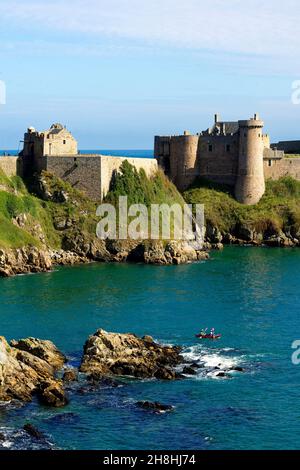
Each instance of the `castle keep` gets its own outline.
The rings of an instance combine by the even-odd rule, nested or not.
[[[186,130],[183,135],[173,136],[155,136],[155,156],[165,172],[181,191],[187,189],[197,178],[201,177],[216,183],[226,184],[234,188],[236,199],[243,204],[256,204],[264,194],[265,188],[265,179],[270,178],[277,179],[288,174],[300,180],[300,157],[287,158],[283,150],[279,150],[274,143],[271,148],[269,136],[263,133],[264,124],[256,113],[253,118],[234,122],[221,121],[218,115],[215,115],[215,121],[212,127],[193,136]],[[296,143],[292,143],[295,149]]]
[[[147,176],[151,176],[157,169],[157,160],[146,158],[130,158],[89,154],[80,154],[78,151],[77,142],[70,132],[66,128],[60,124],[53,124],[50,129],[42,132],[37,131],[32,127],[27,130],[24,137],[24,146],[19,158],[13,159],[13,157],[4,157],[5,161],[11,160],[11,167],[13,160],[21,162],[23,176],[29,176],[35,173],[39,173],[44,170],[52,173],[66,181],[76,188],[82,190],[94,200],[99,200],[103,198],[109,190],[112,177],[116,170],[117,172],[125,159],[134,166],[137,170],[144,169]],[[3,157],[0,157],[0,169],[2,164]],[[10,174],[14,174],[14,168],[11,168]]]

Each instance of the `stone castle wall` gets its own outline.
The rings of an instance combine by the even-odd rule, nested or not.
[[[100,200],[102,195],[101,188],[101,156],[75,156],[48,156],[40,158],[40,164],[39,171],[46,170],[71,184],[75,188],[83,191],[90,197],[95,200]]]
[[[300,158],[282,158],[284,159],[272,160],[264,160],[264,174],[266,179],[274,179],[276,180],[282,177],[286,176],[290,176],[300,181]]]
[[[22,161],[19,157],[7,156],[9,157],[0,156],[0,168],[7,176],[12,177],[10,176],[22,175]]]
[[[283,151],[287,154],[300,154],[300,142],[299,140],[297,141],[281,141],[276,144],[272,144],[271,146],[272,148],[276,148],[279,150]]]
[[[238,139],[237,135],[223,136],[206,135],[200,137],[199,142],[198,175],[216,183],[225,184],[232,186],[235,185],[238,166],[238,158],[239,152]]]
[[[113,173],[119,169],[122,163],[126,160],[138,170],[144,169],[147,176],[149,177],[156,172],[158,167],[156,159],[140,158],[134,158],[118,157],[98,155],[76,155],[67,157],[59,156],[48,156],[40,158],[38,171],[46,170],[52,173],[71,184],[75,188],[84,191],[88,196],[94,200],[99,200],[106,195],[109,189]]]
[[[126,160],[138,170],[143,169],[148,177],[151,177],[157,171],[158,167],[157,161],[152,158],[133,158],[121,157],[103,156],[100,157],[101,161],[101,193],[102,197],[106,195],[109,190],[110,184],[114,171],[118,171],[123,162]]]

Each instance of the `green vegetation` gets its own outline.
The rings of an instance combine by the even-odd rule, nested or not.
[[[119,172],[114,174],[111,184],[110,190],[104,201],[113,205],[117,208],[117,232],[119,227],[119,220],[118,205],[120,196],[127,196],[128,207],[133,204],[142,204],[149,208],[152,204],[161,205],[166,204],[170,207],[175,204],[184,205],[184,200],[182,196],[161,170],[159,170],[149,179],[144,170],[137,171],[137,169],[125,160],[122,164]],[[159,217],[160,225],[159,232],[162,238],[165,233],[167,238],[169,236],[174,237],[176,223],[173,212],[171,213],[170,220],[170,224],[163,224],[162,214]],[[151,218],[151,212],[148,210],[148,233],[145,233],[145,238],[150,238]],[[128,216],[128,224],[137,217],[135,216],[132,217]],[[164,226],[166,231],[162,231]],[[142,231],[142,227],[140,227],[139,231]]]
[[[114,174],[111,184],[110,190],[105,199],[105,202],[112,203],[115,207],[118,204],[119,196],[128,196],[128,205],[135,204],[143,204],[148,207],[152,204],[171,204],[178,203],[182,205],[184,201],[182,197],[174,185],[169,180],[160,169],[152,178],[148,179],[145,172],[142,168],[139,172],[138,170],[125,160],[122,164],[119,172]]]
[[[268,180],[266,184],[266,193],[258,204],[253,206],[247,206],[240,204],[235,200],[230,191],[210,183],[191,188],[184,193],[185,200],[189,203],[205,204],[205,213],[206,221],[226,233],[231,233],[237,225],[246,225],[254,229],[258,232],[275,232],[282,229],[287,230],[292,229],[298,231],[300,227],[300,183],[289,176],[276,181]]]
[[[109,192],[104,201],[117,207],[119,196],[128,196],[128,205],[141,203],[148,207],[152,204],[166,204],[171,205],[177,203],[181,205],[185,202],[192,204],[204,204],[206,221],[225,233],[233,233],[236,227],[242,225],[254,229],[260,233],[285,231],[300,232],[300,182],[288,177],[275,181],[267,181],[265,195],[256,206],[245,206],[238,203],[234,198],[229,187],[214,184],[200,179],[188,190],[182,196],[176,188],[160,170],[149,179],[143,170],[138,171],[125,160],[119,172],[114,175]],[[27,187],[20,177],[9,178],[0,170],[0,248],[14,248],[32,245],[58,249],[62,247],[66,238],[73,239],[79,234],[87,242],[94,238],[98,219],[96,215],[97,203],[90,200],[85,194],[51,174],[44,172],[39,180],[32,181]]]
[[[34,196],[32,185],[30,193],[21,178],[17,177],[9,178],[0,170],[0,248],[15,248],[32,245],[39,247],[43,244],[49,247],[57,249],[61,248],[63,233],[55,228],[55,222],[70,219],[72,223],[69,228],[69,232],[74,229],[79,230],[84,234],[91,232],[95,233],[96,222],[95,217],[96,205],[80,192],[74,189],[68,184],[45,172],[42,177],[44,188],[52,197],[46,201],[37,196],[38,190]],[[64,192],[67,196],[59,202],[59,197]],[[21,215],[21,222],[17,221]]]

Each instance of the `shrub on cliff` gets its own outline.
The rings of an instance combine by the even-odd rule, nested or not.
[[[148,207],[152,204],[172,204],[176,203],[183,204],[184,202],[182,197],[176,188],[168,179],[160,169],[152,177],[148,178],[143,168],[139,171],[126,160],[122,164],[119,171],[114,173],[111,183],[109,191],[104,201],[117,206],[119,198],[119,196],[128,196],[128,205],[135,204],[143,204]]]

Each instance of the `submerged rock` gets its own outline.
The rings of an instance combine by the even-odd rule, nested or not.
[[[53,406],[63,406],[67,402],[61,381],[55,378],[55,374],[57,370],[61,368],[65,361],[65,357],[56,347],[51,341],[45,341],[33,338],[30,338],[18,341],[13,341],[9,344],[4,337],[0,337],[0,400],[7,401],[14,399],[23,402],[29,402],[36,393],[43,402]]]
[[[161,413],[173,411],[174,409],[175,408],[171,405],[165,405],[158,402],[140,401],[136,403],[136,406],[145,410],[153,411],[157,413]]]
[[[76,369],[72,369],[70,368],[66,370],[63,375],[63,381],[68,383],[77,381],[78,379],[78,373]]]
[[[24,432],[25,431],[31,436],[37,439],[43,439],[44,437],[43,433],[42,433],[34,426],[30,423],[26,423],[23,427]]]
[[[148,336],[141,338],[133,334],[108,333],[100,328],[95,334],[89,337],[84,347],[84,354],[80,368],[81,371],[88,374],[113,375],[127,375],[142,378],[146,378],[155,377],[160,379],[171,380],[176,378],[174,367],[182,362],[182,358],[180,354],[181,348],[177,347],[159,345],[152,338]]]
[[[182,371],[183,374],[190,375],[197,375],[197,373],[195,369],[191,366],[185,366],[183,370]]]

